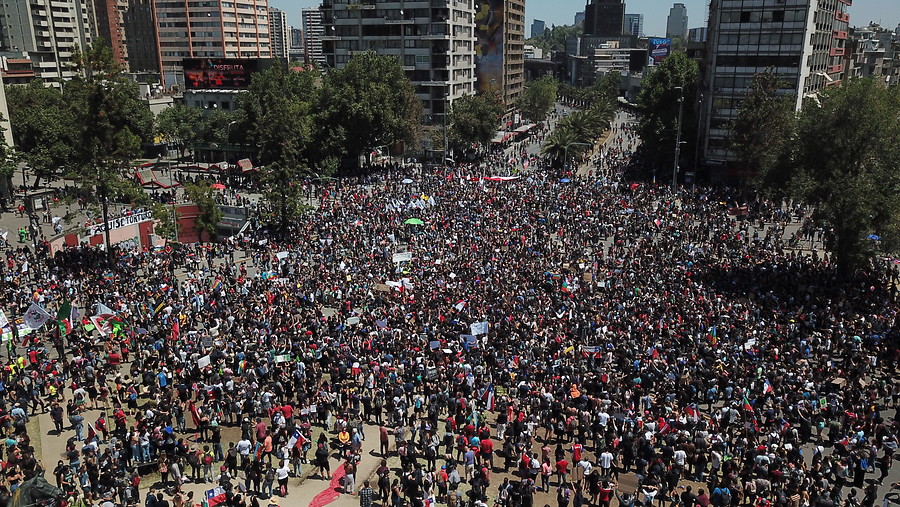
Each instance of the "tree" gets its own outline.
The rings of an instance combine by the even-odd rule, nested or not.
[[[257,161],[264,167],[262,182],[266,196],[278,208],[281,228],[284,233],[289,223],[297,215],[296,208],[300,178],[309,174],[310,145],[312,141],[313,121],[312,109],[316,93],[314,75],[310,72],[294,72],[283,62],[278,62],[265,72],[253,76],[248,92],[240,102],[243,125],[250,142],[258,147]]]
[[[21,154],[12,147],[8,145],[2,135],[4,128],[0,128],[0,204],[4,210],[7,208],[8,203],[12,202],[13,196],[12,189],[13,187],[11,179],[14,173],[17,169],[22,159]],[[1,120],[3,115],[0,115]]]
[[[517,99],[516,106],[522,113],[527,118],[531,121],[539,123],[545,121],[547,115],[551,108],[555,105],[558,91],[558,81],[552,77],[545,76],[541,78],[527,83],[523,92]]]
[[[763,169],[773,166],[781,157],[792,136],[794,124],[793,96],[779,91],[787,87],[771,70],[755,75],[744,99],[741,103],[736,117],[731,124],[730,143],[740,155],[750,176],[755,177],[782,177],[786,174],[782,171],[763,172]]]
[[[577,25],[565,25],[553,26],[549,29],[545,29],[544,33],[529,39],[525,42],[549,52],[562,51],[566,50],[566,41],[571,38],[579,36],[583,33],[583,24]]]
[[[328,133],[330,146],[341,151],[334,154],[356,156],[369,153],[375,148],[400,142],[412,143],[419,134],[419,126],[422,115],[422,105],[415,92],[415,88],[404,73],[397,57],[368,52],[353,55],[345,66],[326,75],[321,92],[319,125]]]
[[[475,143],[486,145],[490,142],[498,126],[504,110],[503,106],[491,96],[486,94],[467,95],[454,100],[449,115],[449,139],[455,147],[467,148]]]
[[[569,129],[556,129],[553,133],[548,136],[541,150],[541,154],[551,158],[557,163],[566,164],[570,158],[584,150],[587,146],[578,140],[575,133]]]
[[[180,229],[178,222],[180,216],[173,206],[156,202],[152,202],[150,206],[155,223],[154,226],[154,234],[168,241],[173,240],[177,240]]]
[[[198,184],[189,183],[185,185],[185,189],[188,199],[198,206],[200,213],[195,219],[195,224],[198,230],[201,231],[200,239],[202,240],[202,232],[206,232],[211,240],[216,239],[218,232],[218,224],[221,222],[223,215],[215,201],[214,196],[214,192],[210,187],[213,181],[207,180],[201,180]]]
[[[671,169],[674,158],[680,100],[684,101],[682,128],[682,141],[688,146],[692,146],[696,136],[697,124],[697,115],[693,106],[696,102],[697,92],[698,67],[696,62],[691,59],[684,53],[675,53],[668,57],[645,78],[637,102],[641,114],[639,129],[643,150],[652,165],[665,167],[663,174]],[[681,150],[681,165],[684,166],[684,159],[692,155],[691,150]]]
[[[37,79],[24,86],[6,86],[6,92],[12,133],[15,144],[27,164],[36,177],[33,185],[37,186],[42,179],[51,179],[59,174],[61,169],[69,168],[73,157],[73,148],[77,143],[76,134],[79,128],[74,122],[74,117],[70,114],[71,106],[67,103],[59,89],[45,86],[41,80]]]
[[[900,142],[900,87],[887,87],[871,79],[852,79],[837,87],[830,87],[819,94],[819,104],[807,100],[800,113],[790,152],[778,164],[769,164],[766,171],[787,171],[787,192],[794,197],[804,200],[816,208],[814,218],[827,224],[832,231],[826,242],[843,277],[852,275],[856,269],[865,267],[874,253],[873,242],[866,238],[873,233],[881,237],[884,248],[894,252],[900,244]]]
[[[122,75],[113,57],[111,49],[99,38],[83,51],[77,51],[73,56],[73,67],[77,74],[65,87],[64,98],[69,107],[69,113],[73,119],[72,165],[78,184],[83,188],[92,190],[88,193],[100,201],[104,222],[108,221],[108,200],[118,198],[132,200],[136,197],[133,180],[125,177],[132,160],[139,156],[142,141],[150,138],[153,119],[149,108],[141,101],[137,84]],[[112,252],[109,242],[109,232],[105,231],[109,263],[113,264]]]
[[[165,109],[156,116],[156,130],[178,146],[182,159],[187,149],[192,149],[194,145],[202,140],[206,132],[206,122],[202,111],[198,108],[186,106],[182,104],[177,104]]]

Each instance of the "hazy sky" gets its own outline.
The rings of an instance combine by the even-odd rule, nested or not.
[[[572,24],[575,13],[584,9],[585,0],[526,0],[526,36],[530,36],[530,24],[535,18],[544,20],[548,27],[553,24]],[[849,10],[851,26],[863,26],[874,20],[886,28],[895,29],[900,21],[900,0],[855,0]],[[665,35],[666,18],[670,7],[674,2],[666,0],[626,0],[626,12],[644,14],[644,31],[646,35]],[[319,6],[320,0],[269,0],[270,4],[287,12],[289,25],[300,28],[300,8]],[[686,5],[688,12],[688,23],[690,28],[706,26],[707,8],[708,0],[678,0]]]

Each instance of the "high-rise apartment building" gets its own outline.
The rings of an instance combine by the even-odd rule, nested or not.
[[[666,37],[673,38],[686,38],[688,31],[688,18],[686,6],[682,3],[675,3],[670,10],[667,21]]]
[[[304,42],[305,58],[307,63],[315,63],[323,67],[326,63],[323,53],[323,41],[322,39],[325,34],[325,29],[323,23],[323,16],[321,10],[314,9],[302,9],[301,13]]]
[[[525,30],[525,0],[504,0],[504,18],[505,23],[504,32],[505,40],[503,50],[504,77],[503,82],[504,100],[507,108],[511,109],[524,88],[524,52]]]
[[[585,14],[584,35],[598,37],[610,37],[614,38],[623,36],[624,30],[625,6],[623,0],[590,0],[585,9]]]
[[[271,51],[271,55],[275,58],[288,59],[289,47],[289,28],[287,22],[287,14],[283,11],[274,7],[270,7],[268,12],[269,16],[269,35]]]
[[[290,27],[289,47],[288,54],[290,61],[295,62],[305,62],[305,54],[303,42],[303,31],[298,28]]]
[[[175,2],[168,0],[155,0],[160,66],[164,86],[183,85],[182,60],[186,58],[268,58],[272,57],[268,17],[268,0],[244,0],[237,2],[226,0],[206,0],[199,2]]]
[[[624,23],[624,32],[626,35],[630,35],[638,37],[644,37],[643,27],[644,19],[644,14],[625,14]]]
[[[135,73],[150,72],[160,72],[159,44],[157,37],[157,28],[154,13],[154,0],[127,0],[124,17],[125,42],[127,46],[127,54],[128,70]]]
[[[321,8],[322,22],[325,35],[321,37],[323,57],[327,68],[341,69],[355,53],[370,51],[398,58],[406,74],[415,86],[417,95],[423,101],[424,123],[440,125],[446,120],[445,113],[454,100],[475,91],[475,8],[473,0],[408,0],[402,3],[377,3],[363,4],[372,8],[325,0]],[[498,19],[497,31],[502,35],[502,19]]]
[[[124,69],[128,70],[128,55],[124,22],[125,14],[128,7],[129,0],[94,0],[94,16],[97,35],[106,41],[111,48],[115,61]]]
[[[534,19],[531,26],[530,37],[533,38],[543,35],[546,28],[546,24],[544,20]]]
[[[580,11],[576,13],[574,17],[574,25],[577,25],[584,22],[585,18],[585,13],[584,11]]]
[[[772,70],[785,85],[783,92],[795,95],[795,109],[799,109],[804,99],[816,100],[818,91],[827,86],[838,84],[844,75],[842,61],[847,41],[849,16],[846,10],[853,0],[781,0],[769,2],[749,2],[742,0],[711,0],[707,44],[706,69],[703,75],[701,110],[701,133],[700,158],[710,169],[710,177],[719,180],[743,178],[740,161],[727,142],[729,124],[734,119],[755,74]]]
[[[83,48],[92,42],[94,30],[92,25],[93,7],[88,0],[4,0],[0,5],[0,50],[27,53],[32,62],[36,77],[52,82],[73,77],[74,73],[69,67],[73,53],[77,47]]]

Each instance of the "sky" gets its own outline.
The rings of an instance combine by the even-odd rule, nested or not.
[[[526,36],[530,36],[530,27],[534,18],[545,20],[547,27],[554,25],[572,24],[576,12],[584,10],[585,0],[526,0]],[[866,26],[871,21],[879,22],[883,27],[893,30],[900,22],[900,0],[855,0],[849,10],[851,26]],[[626,0],[626,13],[644,14],[644,31],[646,36],[665,35],[666,18],[673,1],[663,0]],[[322,2],[318,0],[269,0],[270,6],[284,10],[288,16],[288,23],[297,28],[301,27],[300,14],[301,8],[316,7]],[[686,5],[688,12],[688,24],[690,28],[706,26],[707,8],[708,0],[678,0]]]

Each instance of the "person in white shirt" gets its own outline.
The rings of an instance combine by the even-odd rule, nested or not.
[[[612,465],[614,460],[614,456],[608,449],[604,449],[604,451],[600,454],[599,459],[599,464],[601,469],[602,475],[606,476],[610,475]]]
[[[281,460],[281,466],[277,469],[275,471],[276,478],[278,482],[280,495],[285,498],[288,494],[288,490],[287,486],[290,473],[287,460]]]

